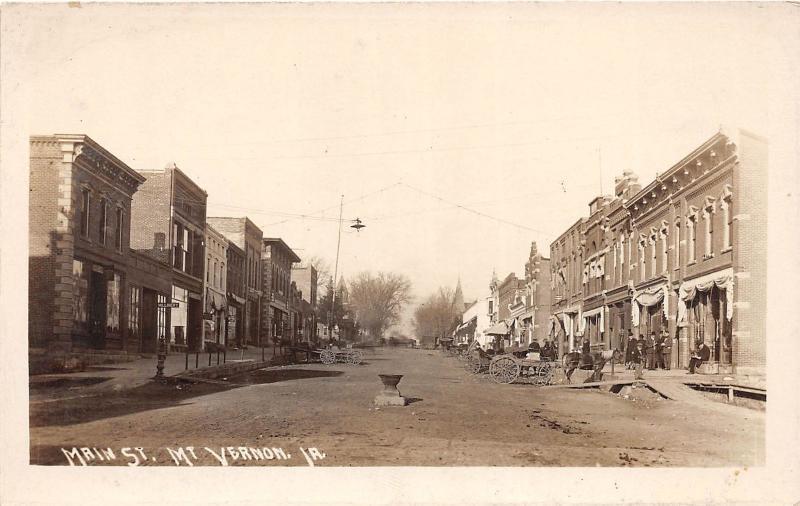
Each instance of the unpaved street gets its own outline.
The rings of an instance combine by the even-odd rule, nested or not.
[[[104,397],[31,402],[31,459],[33,464],[68,464],[61,448],[85,447],[112,448],[117,458],[89,463],[123,465],[132,460],[120,458],[120,449],[142,447],[149,465],[175,465],[166,448],[193,447],[196,458],[186,458],[194,465],[220,465],[220,460],[204,447],[219,455],[222,447],[282,448],[292,457],[286,460],[233,459],[230,451],[225,461],[231,465],[308,465],[298,448],[316,447],[326,455],[315,464],[328,466],[417,465],[517,466],[750,466],[764,463],[764,412],[712,402],[700,405],[654,398],[634,401],[601,391],[542,388],[524,384],[498,385],[485,376],[473,376],[463,371],[459,362],[436,351],[385,348],[367,356],[362,366],[305,364],[263,370],[228,379],[237,385],[195,384],[152,384]],[[381,388],[378,373],[405,374],[398,388],[413,401],[409,406],[376,409],[371,402]]]

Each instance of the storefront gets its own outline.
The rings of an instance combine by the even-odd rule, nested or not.
[[[580,332],[583,338],[588,338],[591,346],[593,347],[606,349],[607,344],[605,341],[605,307],[600,306],[581,313]]]
[[[218,344],[225,345],[226,341],[226,320],[227,304],[224,295],[206,287],[206,304],[204,314],[204,338],[206,342],[212,342]]]
[[[678,324],[681,340],[681,364],[687,363],[690,351],[698,340],[703,342],[712,350],[709,362],[728,372],[732,366],[733,344],[732,340],[733,296],[733,272],[732,267],[703,276],[686,281],[680,285],[678,292]]]
[[[202,304],[200,295],[178,285],[172,285],[172,300],[173,306],[170,313],[170,319],[172,331],[170,339],[171,348],[195,350],[200,348],[200,341],[202,329]]]
[[[668,288],[666,282],[658,285],[641,290],[634,290],[631,303],[631,319],[632,327],[637,328],[639,336],[646,336],[653,332],[659,337],[662,330],[668,328],[667,323],[667,318],[669,313],[668,294]]]
[[[112,349],[124,349],[121,317],[123,285],[123,272],[104,265],[76,257],[73,261],[72,276],[74,281],[73,296],[73,345],[79,348]]]

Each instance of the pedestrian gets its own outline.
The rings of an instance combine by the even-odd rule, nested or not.
[[[669,333],[666,329],[663,329],[661,338],[660,342],[661,354],[660,353],[662,367],[666,370],[671,370],[671,339]]]
[[[589,367],[593,365],[593,360],[591,355],[589,339],[584,337],[581,349],[581,367]]]
[[[710,350],[706,344],[699,340],[696,343],[696,347],[694,352],[691,357],[689,364],[689,369],[688,374],[695,374],[695,370],[703,363],[709,360],[710,356]]]
[[[632,358],[636,350],[636,346],[637,342],[632,332],[629,329],[628,334],[628,338],[626,346],[625,362],[628,369],[632,369],[634,364]]]
[[[651,332],[646,340],[645,345],[646,356],[647,362],[647,366],[648,370],[656,370],[656,336],[655,332]]]
[[[644,343],[637,341],[636,347],[634,349],[632,353],[632,361],[634,368],[634,380],[641,380],[643,377],[643,368],[645,357],[645,352]]]

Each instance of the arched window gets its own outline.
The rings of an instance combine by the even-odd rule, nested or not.
[[[703,216],[705,223],[705,236],[704,247],[705,257],[709,258],[713,256],[714,225],[715,203],[715,199],[707,196],[703,211]]]

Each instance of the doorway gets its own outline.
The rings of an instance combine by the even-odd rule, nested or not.
[[[106,316],[106,289],[107,289],[105,276],[102,271],[93,270],[91,274],[89,294],[90,292],[90,306],[89,310],[90,324],[90,339],[89,346],[93,348],[102,349],[104,345],[105,338]]]

